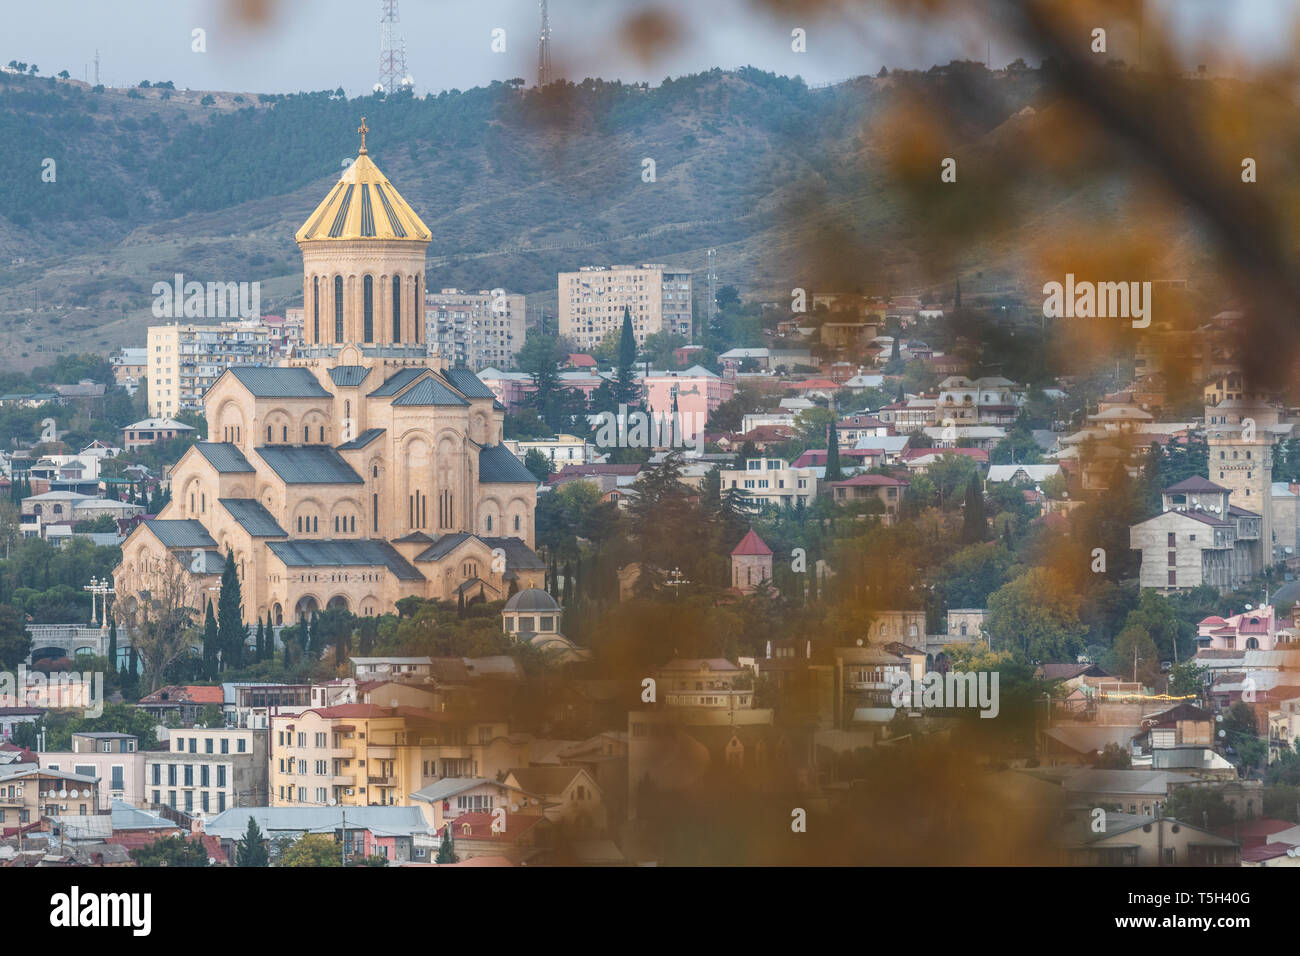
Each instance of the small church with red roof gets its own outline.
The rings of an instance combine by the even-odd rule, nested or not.
[[[732,571],[732,587],[744,594],[752,593],[762,582],[772,582],[773,551],[752,528],[741,540],[731,553]]]

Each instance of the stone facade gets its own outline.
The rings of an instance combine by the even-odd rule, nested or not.
[[[430,367],[424,340],[422,281],[428,230],[363,152],[296,236],[304,258],[304,345],[275,367],[230,368],[204,394],[208,440],[188,450],[171,472],[172,500],[156,520],[140,524],[123,545],[123,560],[114,575],[120,601],[163,583],[180,563],[190,605],[200,609],[212,599],[228,553],[238,565],[246,621],[266,618],[286,624],[327,605],[366,615],[386,613],[406,595],[455,601],[457,594],[503,598],[513,577],[522,589],[541,584],[544,566],[532,550],[536,480],[501,443],[504,410],[471,371]]]

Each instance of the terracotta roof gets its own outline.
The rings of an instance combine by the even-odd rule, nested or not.
[[[534,827],[545,818],[539,814],[507,813],[505,817],[504,832],[494,832],[492,826],[494,818],[491,813],[466,813],[460,815],[450,824],[453,828],[453,839],[487,840],[506,843],[515,841]],[[465,827],[471,828],[467,834]]]
[[[221,705],[225,702],[222,686],[178,685],[168,685],[141,699],[140,704],[189,703],[214,704]]]
[[[893,477],[877,474],[861,474],[848,479],[830,482],[831,487],[850,486],[907,486],[909,482]]]
[[[773,552],[757,533],[751,529],[740,541],[730,554],[734,556],[771,556]]]

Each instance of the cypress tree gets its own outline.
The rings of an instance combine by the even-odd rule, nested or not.
[[[267,615],[265,633],[265,641],[262,651],[261,659],[268,660],[272,657],[274,652],[275,634],[273,621],[271,611],[268,610]]]
[[[108,652],[108,659],[111,667],[116,668],[119,666],[118,655],[118,638],[116,621],[115,618],[110,621]]]
[[[451,825],[450,821],[446,826],[435,862],[441,864],[456,863]]]
[[[842,480],[843,476],[840,466],[838,431],[834,417],[830,423],[829,430],[825,474],[824,480],[828,482]]]
[[[257,627],[255,634],[255,660],[260,662],[264,653],[264,642],[265,636],[264,625],[259,616]]]
[[[983,494],[978,474],[974,474],[967,485],[964,512],[962,540],[966,544],[982,542],[987,536],[987,522]]]
[[[463,618],[465,614],[465,605],[464,590],[458,590],[458,616]]]
[[[572,601],[574,592],[572,566],[571,562],[566,561],[564,569],[564,574],[565,578],[562,590],[563,598],[561,602],[567,606]]]
[[[615,374],[614,389],[614,404],[632,404],[637,397],[637,388],[634,381],[634,370],[637,348],[629,306],[625,307],[620,339],[618,363]]]
[[[219,592],[217,617],[218,627],[217,645],[221,653],[221,670],[239,666],[247,631],[242,616],[242,599],[240,585],[232,552],[228,549]]]
[[[508,591],[508,597],[518,593],[519,590],[517,577],[510,579]]]
[[[321,628],[319,618],[320,614],[313,613],[311,618],[307,640],[307,654],[309,659],[315,660],[321,651]]]
[[[218,653],[220,640],[218,623],[214,615],[212,602],[208,602],[206,610],[203,645],[204,678],[211,681],[217,676],[218,666]]]
[[[558,598],[559,594],[558,585],[558,569],[555,555],[552,553],[550,561],[548,593],[554,598]]]

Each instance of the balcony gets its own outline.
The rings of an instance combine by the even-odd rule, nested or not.
[[[330,785],[337,787],[355,787],[356,779],[354,774],[333,774],[330,779]]]
[[[330,758],[336,760],[350,760],[355,758],[355,748],[351,746],[334,746],[330,748]]]
[[[367,781],[369,785],[385,787],[396,787],[398,783],[396,776],[368,776]]]

